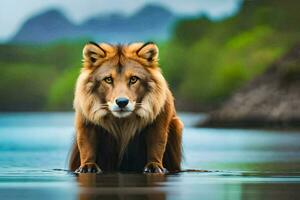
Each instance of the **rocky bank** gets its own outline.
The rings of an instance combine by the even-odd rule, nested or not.
[[[300,128],[300,43],[292,48],[289,52],[270,66],[266,72],[251,81],[239,90],[218,109],[211,112],[206,120],[200,124],[200,126],[211,127],[263,127],[270,128],[274,127],[295,128]]]

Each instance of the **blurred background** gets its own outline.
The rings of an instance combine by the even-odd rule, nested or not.
[[[198,1],[194,0],[170,2],[166,0],[132,1],[116,0],[109,4],[104,1],[90,0],[85,2],[77,0],[60,1],[56,0],[43,1],[33,0],[16,2],[5,0],[1,2],[0,14],[0,69],[1,73],[0,86],[1,95],[0,102],[0,111],[68,111],[72,109],[72,101],[75,81],[81,66],[81,56],[82,48],[87,41],[119,43],[138,41],[155,41],[160,47],[160,62],[165,76],[176,97],[176,103],[179,110],[188,111],[208,112],[217,108],[226,100],[250,81],[268,71],[274,62],[281,60],[276,69],[270,70],[279,72],[269,78],[263,78],[266,83],[260,83],[261,87],[266,87],[265,91],[257,91],[252,94],[259,82],[251,84],[249,91],[244,92],[240,101],[232,104],[242,105],[243,108],[230,108],[225,111],[232,117],[237,109],[242,112],[233,119],[241,118],[246,115],[250,118],[269,118],[261,110],[274,115],[269,121],[278,121],[278,115],[287,110],[292,111],[295,106],[299,108],[295,94],[289,95],[299,88],[299,61],[297,48],[287,56],[283,57],[294,48],[299,40],[300,25],[298,27],[300,4],[294,0],[283,1],[277,0],[230,0]],[[299,118],[299,113],[287,114],[285,121],[290,121]],[[298,86],[292,90],[287,84],[281,84],[281,79],[291,81]],[[270,102],[274,97],[273,93],[279,93],[278,97],[289,96],[282,101]],[[284,85],[283,88],[266,85],[270,79],[277,85]],[[283,107],[279,113],[274,107]],[[288,106],[281,106],[282,102]],[[256,105],[263,105],[262,109]],[[247,107],[247,112],[242,111]],[[263,75],[270,77],[268,73]],[[290,94],[285,92],[291,90]]]
[[[193,0],[172,2],[165,0],[140,1],[136,2],[117,0],[110,4],[95,0],[84,1],[62,1],[54,0],[44,1],[34,0],[18,2],[17,8],[12,1],[1,1],[0,36],[0,57],[1,69],[0,89],[1,93],[0,104],[0,111],[53,111],[72,110],[74,83],[81,67],[81,53],[83,45],[88,41],[120,43],[126,42],[151,40],[157,42],[160,48],[160,62],[164,73],[176,97],[179,110],[206,111],[210,110],[221,103],[250,80],[266,71],[271,64],[280,58],[299,41],[299,12],[300,4],[293,0],[284,1],[276,0],[253,0],[199,1]],[[282,71],[287,74],[296,73],[300,71],[298,67],[294,65]]]
[[[181,195],[175,197],[185,199],[186,195],[201,193],[206,198],[217,192],[219,199],[241,199],[251,197],[262,199],[281,197],[300,197],[300,183],[299,173],[300,165],[300,25],[300,2],[296,0],[172,0],[149,0],[145,1],[113,0],[108,1],[98,0],[46,0],[1,0],[0,5],[0,158],[0,192],[8,199],[17,195],[23,200],[23,191],[14,194],[15,186],[23,188],[24,183],[30,198],[37,194],[35,188],[50,181],[56,185],[47,185],[43,194],[60,195],[66,199],[75,199],[77,189],[71,176],[63,171],[52,171],[66,169],[66,159],[74,134],[72,105],[75,82],[81,68],[82,48],[87,41],[121,43],[140,41],[153,41],[158,44],[160,51],[160,64],[164,74],[176,98],[176,105],[180,116],[185,124],[183,139],[185,153],[184,168],[203,169],[212,170],[212,174],[200,175],[192,175],[183,174],[166,180],[162,193],[174,197],[174,185]],[[132,181],[134,186],[140,184],[130,177],[126,181]],[[74,190],[67,192],[64,187],[69,187]],[[62,190],[57,190],[56,186],[64,186]],[[200,176],[202,179],[191,179]],[[199,187],[206,189],[200,191]],[[72,197],[66,198],[71,193]]]

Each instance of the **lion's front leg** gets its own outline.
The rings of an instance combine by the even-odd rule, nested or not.
[[[168,138],[168,131],[169,123],[168,116],[166,116],[162,114],[160,114],[160,115],[149,128],[147,135],[146,143],[147,145],[147,163],[144,169],[145,174],[146,173],[165,173],[168,171],[164,168],[163,163],[163,158]]]
[[[96,148],[97,144],[96,133],[94,127],[90,125],[87,125],[79,114],[78,115],[77,113],[75,121],[76,119],[77,142],[79,150],[80,156],[80,167],[74,172],[79,173],[100,173],[102,172],[98,165],[96,163]]]

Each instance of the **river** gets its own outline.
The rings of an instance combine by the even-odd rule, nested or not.
[[[235,129],[196,128],[193,125],[206,116],[199,114],[179,113],[185,124],[183,141],[184,155],[183,169],[188,171],[176,174],[162,175],[127,174],[122,173],[97,175],[91,174],[85,174],[78,177],[67,171],[67,156],[74,136],[73,119],[73,113],[2,113],[0,117],[0,199],[41,199],[45,200],[54,199],[79,199],[83,200],[90,199],[201,199],[228,199],[232,200],[245,199],[300,199],[300,131]],[[191,169],[204,170],[195,172]]]

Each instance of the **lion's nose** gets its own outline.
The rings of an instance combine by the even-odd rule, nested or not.
[[[121,108],[125,108],[129,102],[130,101],[126,98],[120,97],[122,98],[117,98],[116,100],[116,104]]]

